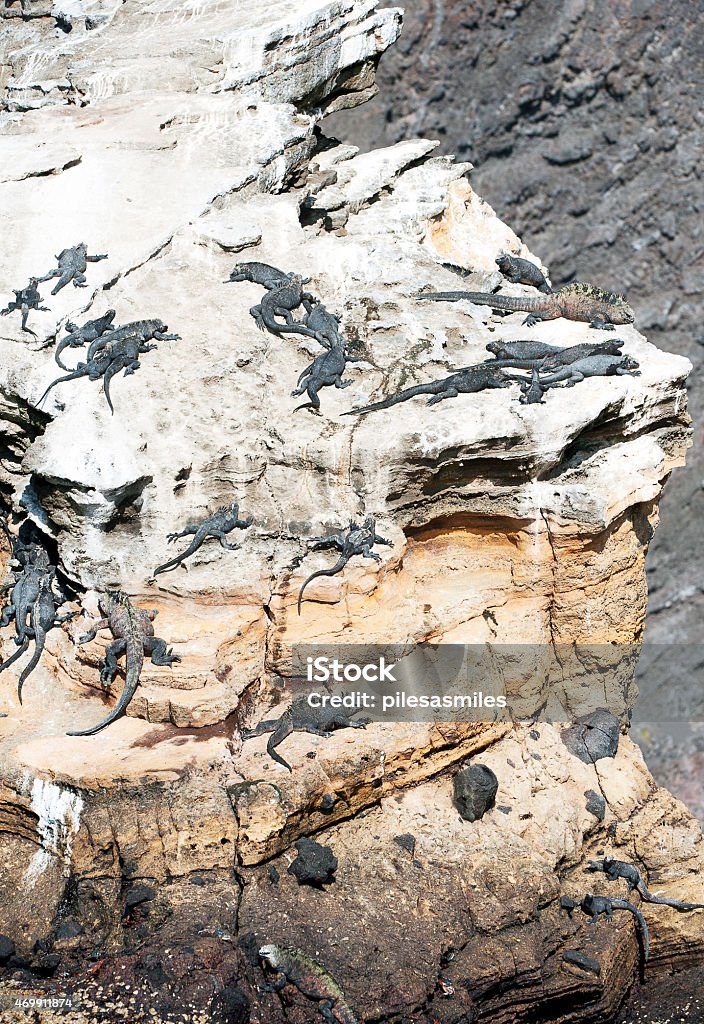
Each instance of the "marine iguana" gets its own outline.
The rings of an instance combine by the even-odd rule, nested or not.
[[[427,405],[434,405],[446,399],[457,397],[461,393],[465,394],[476,393],[488,389],[508,387],[512,381],[501,372],[501,367],[495,364],[499,361],[490,360],[483,363],[463,368],[444,378],[409,387],[384,400],[346,411],[341,415],[365,415],[370,412],[386,409],[420,395],[431,395]]]
[[[334,729],[349,728],[365,728],[371,719],[365,717],[355,720],[350,716],[356,714],[343,708],[335,708],[327,706],[316,708],[309,705],[305,697],[299,697],[293,699],[291,707],[284,711],[280,718],[263,720],[253,729],[243,731],[242,740],[249,740],[271,731],[266,749],[270,757],[291,772],[291,766],[275,749],[293,732],[305,732],[325,737],[329,736]]]
[[[180,340],[180,336],[176,334],[169,334],[167,325],[159,319],[148,319],[129,322],[105,333],[93,340],[89,346],[86,357],[88,361],[92,360],[103,348],[123,340],[135,338],[143,343],[154,341]]]
[[[161,565],[157,566],[152,575],[153,578],[170,568],[174,568],[180,564],[188,557],[196,552],[208,537],[213,537],[219,540],[221,547],[227,550],[237,550],[240,546],[236,544],[229,544],[225,539],[226,535],[235,529],[246,529],[252,524],[253,518],[239,520],[239,506],[236,501],[229,505],[220,507],[200,524],[189,525],[179,532],[170,533],[167,537],[169,543],[186,536],[194,535],[194,539],[186,550],[181,554]]]
[[[263,286],[267,290],[272,290],[287,284],[294,275],[290,272],[284,272],[268,264],[254,261],[239,263],[235,265],[228,278],[224,283],[247,281]],[[303,283],[308,283],[306,279]]]
[[[528,369],[538,366],[542,371],[546,369],[556,369],[563,365],[567,365],[590,355],[609,354],[620,355],[624,342],[619,339],[611,339],[605,342],[583,343],[563,348],[535,342],[490,342],[486,347],[495,354],[496,358],[490,365]]]
[[[651,893],[646,886],[641,874],[636,866],[610,857],[606,857],[599,861],[589,861],[587,870],[591,872],[603,872],[609,881],[615,881],[622,877],[627,882],[629,891],[636,890],[644,901],[668,906],[682,912],[698,909],[704,909],[704,903],[687,903],[664,897],[659,897]]]
[[[5,316],[15,310],[21,310],[21,329],[37,338],[37,334],[26,326],[29,312],[30,310],[49,311],[48,307],[41,305],[42,299],[37,287],[38,278],[30,278],[29,284],[25,288],[18,290],[14,290],[15,298],[4,309],[0,310],[0,315]]]
[[[607,921],[613,920],[613,910],[624,910],[630,912],[634,917],[640,930],[643,941],[644,960],[647,964],[650,949],[648,928],[645,919],[640,911],[627,900],[594,895],[588,892],[581,901],[580,906],[583,912],[591,917],[592,926],[596,926],[600,916],[604,916]]]
[[[332,313],[321,302],[316,302],[311,309],[304,317],[302,322],[309,328],[315,332],[316,339],[326,349],[345,346],[345,340],[339,329],[340,321],[339,317]]]
[[[520,404],[545,404],[543,401],[543,395],[548,390],[547,386],[544,387],[541,383],[538,367],[533,367],[531,381],[529,385],[522,385],[522,393],[519,399]]]
[[[58,263],[57,267],[38,279],[41,283],[57,277],[60,279],[50,293],[55,295],[72,280],[74,287],[87,287],[85,273],[88,262],[94,263],[107,259],[108,254],[101,254],[92,256],[88,254],[86,243],[81,242],[74,246],[63,250],[55,257]]]
[[[296,407],[295,411],[308,408],[317,413],[320,408],[319,390],[326,386],[333,386],[339,389],[344,389],[352,384],[353,380],[343,380],[342,375],[348,363],[365,362],[362,358],[350,356],[345,350],[343,339],[341,344],[335,344],[322,353],[308,366],[302,372],[298,379],[298,387],[291,392],[291,397],[297,397],[307,391],[310,401]]]
[[[304,591],[314,579],[324,576],[333,576],[339,573],[353,556],[358,555],[381,562],[381,557],[370,549],[375,543],[392,547],[393,543],[377,534],[375,530],[375,517],[368,516],[361,527],[351,519],[346,533],[341,532],[327,537],[313,538],[309,542],[311,551],[335,548],[340,552],[340,556],[334,566],[329,569],[319,570],[311,574],[304,582],[299,592],[297,607],[299,616],[301,612],[301,602]]]
[[[55,352],[55,360],[62,369],[69,371],[71,368],[62,362],[60,356],[67,347],[74,348],[80,348],[102,336],[113,329],[112,325],[115,315],[115,309],[108,309],[101,317],[87,321],[80,328],[74,322],[67,322],[65,328],[69,333],[58,342]]]
[[[269,943],[259,948],[259,955],[265,965],[273,970],[278,976],[274,982],[263,986],[263,991],[280,992],[288,982],[292,984],[305,996],[318,1003],[320,1014],[328,1024],[358,1024],[357,1018],[346,1002],[344,992],[334,979],[321,965],[298,950]]]
[[[295,320],[291,312],[303,304],[307,314],[311,313],[313,307],[317,300],[313,295],[303,290],[303,278],[299,275],[293,275],[279,286],[265,292],[260,304],[251,307],[249,311],[260,330],[267,330],[279,337],[287,333],[296,333],[320,340],[316,331],[309,327],[302,321]],[[285,324],[281,324],[275,317],[284,317]]]
[[[158,346],[145,344],[135,335],[110,342],[93,358],[78,364],[75,370],[55,380],[48,386],[38,402],[39,407],[51,389],[61,383],[87,376],[92,381],[103,379],[103,388],[110,411],[115,414],[110,394],[110,383],[113,377],[123,369],[126,376],[135,372],[140,366],[138,355],[154,350]]]
[[[22,687],[26,680],[39,663],[43,652],[47,633],[53,628],[60,625],[74,617],[76,613],[72,611],[62,615],[57,615],[57,601],[53,589],[55,577],[55,569],[52,565],[49,572],[42,575],[39,579],[37,596],[31,607],[29,627],[26,632],[33,637],[35,642],[35,649],[31,658],[20,675],[18,685],[18,697],[22,704]]]
[[[133,605],[128,595],[121,591],[109,591],[100,598],[99,607],[103,617],[83,636],[78,639],[78,646],[94,639],[100,629],[110,628],[115,640],[106,647],[105,658],[101,665],[100,682],[107,686],[111,683],[118,669],[117,659],[122,653],[126,653],[126,674],[123,692],[110,714],[96,725],[87,729],[68,732],[69,736],[83,736],[94,735],[120,717],[130,703],[139,682],[145,653],[151,656],[152,664],[159,666],[171,666],[173,662],[182,660],[178,655],[173,655],[164,640],[155,636],[152,623],[157,614],[157,610],[146,610]]]
[[[613,330],[614,326],[633,323],[634,313],[623,297],[614,293],[607,292],[588,284],[572,283],[551,294],[538,297],[509,296],[486,293],[463,291],[418,293],[418,300],[449,301],[466,300],[479,305],[488,305],[499,310],[529,312],[523,325],[531,326],[542,321],[563,317],[575,321],[587,322],[594,329]]]
[[[527,260],[507,253],[502,253],[495,261],[502,275],[510,282],[532,286],[546,294],[552,294],[552,290],[539,267]]]
[[[626,375],[636,376],[640,374],[638,362],[630,356],[599,354],[585,357],[559,369],[553,373],[540,378],[540,384],[545,389],[557,384],[564,382],[565,386],[571,387],[582,381],[587,377],[597,376]],[[525,379],[506,373],[507,379],[520,382],[527,387],[528,385]]]

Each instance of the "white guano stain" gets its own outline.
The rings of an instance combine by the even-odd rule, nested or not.
[[[79,830],[83,800],[78,794],[47,781],[35,779],[32,786],[31,799],[31,808],[38,818],[37,829],[40,845],[27,868],[23,880],[25,884],[31,888],[51,862],[52,858],[61,858],[69,866],[74,836]]]

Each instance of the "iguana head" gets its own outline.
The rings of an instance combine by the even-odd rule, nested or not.
[[[119,605],[125,606],[130,602],[127,594],[121,591],[109,591],[100,597],[98,602],[100,611],[103,615],[107,616]]]
[[[374,516],[366,516],[364,522],[364,528],[372,533],[375,529],[376,520]]]
[[[511,265],[513,258],[510,253],[502,253],[496,258],[495,263],[502,269]]]
[[[87,244],[84,242],[79,242],[75,247],[75,252],[80,253],[87,254]]]
[[[635,370],[639,368],[639,364],[637,360],[632,357],[626,355],[621,357],[620,364],[622,368],[629,370]]]
[[[273,944],[263,945],[259,950],[259,957],[272,968],[276,968],[280,965],[282,952],[281,948]]]

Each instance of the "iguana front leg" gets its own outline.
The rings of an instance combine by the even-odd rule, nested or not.
[[[269,992],[279,992],[287,985],[287,978],[284,972],[278,972],[276,979],[270,982],[266,983],[262,986],[262,991]]]
[[[615,327],[609,320],[607,315],[600,311],[594,311],[591,315],[589,324],[590,328],[603,330],[614,331]]]
[[[375,533],[373,543],[393,547],[393,542]]]
[[[127,644],[126,639],[119,638],[107,646],[100,674],[100,682],[107,687],[111,684],[118,669],[118,665],[117,658],[125,651]]]
[[[77,644],[79,646],[94,640],[98,631],[109,627],[109,620],[106,618],[101,618],[87,633],[78,639]]]
[[[226,534],[222,531],[215,531],[210,534],[219,540],[221,547],[227,550],[239,550],[240,545],[233,543],[228,543],[226,539]]]
[[[543,311],[542,310],[530,313],[523,321],[523,325],[531,327],[543,321],[557,318],[561,315],[558,311],[552,312],[547,310]]]
[[[459,393],[457,389],[453,387],[448,387],[448,388],[428,399],[427,403],[428,407],[434,405],[446,399],[457,397]]]
[[[360,553],[365,557],[373,559],[377,562],[381,562],[382,560],[380,556],[371,550],[371,546],[368,544],[364,545]]]
[[[104,260],[108,258],[108,254],[100,254],[91,256],[91,255],[86,254],[85,258],[87,262],[98,262]]]

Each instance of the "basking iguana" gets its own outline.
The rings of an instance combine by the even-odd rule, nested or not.
[[[273,970],[278,977],[275,982],[263,986],[263,991],[280,992],[287,983],[293,984],[303,995],[317,1003],[321,1015],[328,1024],[358,1024],[358,1020],[346,1002],[344,992],[327,971],[315,961],[296,949],[271,944],[262,946],[259,950],[259,955],[265,965]]]
[[[553,373],[540,377],[540,384],[545,389],[564,382],[565,386],[571,387],[582,381],[587,377],[597,376],[626,375],[639,376],[638,363],[633,357],[618,355],[596,354],[579,359],[572,363],[559,369]],[[525,379],[506,373],[507,380],[521,382],[524,386],[528,386]]]
[[[225,283],[246,281],[261,285],[267,290],[272,290],[286,284],[295,275],[280,270],[270,265],[255,261],[236,264]]]
[[[627,900],[605,897],[587,893],[582,900],[580,906],[584,913],[592,917],[591,923],[596,927],[599,917],[603,915],[607,921],[613,920],[613,910],[624,910],[630,912],[634,917],[640,930],[643,939],[644,961],[648,961],[650,948],[647,924],[641,912]]]
[[[623,297],[614,293],[607,292],[588,284],[574,283],[564,287],[557,292],[538,297],[509,296],[486,293],[462,291],[419,293],[418,300],[451,301],[466,300],[479,305],[488,305],[499,310],[529,312],[523,323],[529,327],[541,321],[564,317],[571,320],[589,323],[592,328],[613,330],[614,326],[633,323],[634,313]]]
[[[313,295],[303,290],[303,278],[299,275],[293,275],[279,286],[267,291],[262,298],[261,303],[250,308],[250,313],[261,330],[267,330],[279,337],[287,333],[296,333],[319,340],[317,333],[303,322],[294,319],[291,312],[302,304],[309,315],[316,301]],[[275,317],[284,317],[285,324],[281,324]]]
[[[393,396],[381,401],[347,411],[341,415],[364,415],[370,412],[386,409],[420,395],[431,395],[427,405],[434,405],[446,399],[454,398],[461,394],[477,393],[483,390],[510,386],[511,380],[501,372],[501,366],[497,365],[499,361],[489,360],[487,362],[463,368],[445,378],[416,385],[405,389]]]
[[[112,325],[115,315],[115,310],[109,309],[100,317],[86,322],[80,327],[71,322],[66,322],[65,329],[70,332],[58,342],[55,352],[55,360],[62,369],[69,371],[71,368],[62,362],[60,356],[67,347],[74,348],[80,348],[102,336],[113,329]]]
[[[556,369],[561,366],[567,365],[587,356],[603,354],[620,355],[624,342],[619,339],[611,339],[605,342],[582,343],[564,348],[530,341],[520,342],[490,342],[486,347],[495,354],[496,359],[489,364],[495,366],[529,369],[538,366],[541,371]]]
[[[329,349],[336,347],[345,347],[345,341],[339,329],[340,321],[339,317],[329,311],[323,304],[318,302],[306,314],[303,319],[303,323],[314,332],[318,341],[324,348]]]
[[[139,355],[153,350],[158,346],[143,343],[137,336],[131,336],[106,343],[96,356],[85,362],[79,363],[75,370],[55,380],[48,386],[38,402],[39,407],[51,389],[61,383],[87,376],[92,381],[103,379],[103,388],[110,411],[115,414],[110,394],[110,382],[115,375],[124,369],[125,376],[133,374],[140,366]]]
[[[319,355],[309,366],[304,369],[298,379],[298,387],[290,393],[293,398],[307,392],[310,401],[296,407],[295,411],[308,408],[316,412],[320,409],[320,401],[318,393],[321,388],[327,386],[333,386],[339,389],[344,389],[352,384],[353,380],[343,380],[342,375],[348,363],[365,362],[363,358],[351,356],[345,351],[344,339],[341,344],[335,344]]]
[[[267,743],[267,752],[271,758],[292,773],[291,765],[281,756],[275,750],[292,732],[305,732],[325,737],[329,736],[334,729],[349,728],[364,728],[371,719],[365,718],[355,720],[351,717],[358,712],[329,706],[311,707],[303,696],[292,700],[292,706],[284,712],[279,719],[269,719],[259,722],[255,728],[243,731],[242,740],[248,740],[270,732],[271,735]]]
[[[29,284],[25,288],[18,290],[14,290],[15,297],[4,309],[0,310],[0,315],[4,316],[15,310],[21,310],[21,329],[37,338],[37,334],[26,326],[29,310],[49,311],[47,307],[40,305],[42,299],[37,288],[38,278],[30,278]]]
[[[552,294],[552,291],[539,267],[527,260],[507,253],[502,253],[495,261],[502,275],[510,282],[532,286],[546,294]]]
[[[133,605],[128,595],[121,591],[110,591],[99,599],[99,607],[103,617],[77,643],[81,645],[94,639],[99,630],[109,627],[115,639],[106,649],[104,661],[101,666],[100,680],[106,687],[110,685],[118,669],[117,659],[122,653],[126,653],[126,673],[124,689],[112,712],[95,726],[82,730],[66,733],[71,736],[86,736],[95,734],[120,717],[130,703],[139,682],[145,653],[151,656],[152,665],[169,667],[173,662],[182,660],[178,655],[173,655],[164,640],[155,636],[152,623],[157,614],[157,610],[146,610]]]
[[[30,544],[22,547],[18,554],[23,561],[23,567],[12,586],[11,602],[3,610],[0,620],[0,626],[7,626],[14,617],[18,650],[0,666],[0,672],[9,667],[26,652],[31,638],[35,640],[35,651],[20,676],[18,687],[18,697],[22,704],[22,686],[39,662],[43,652],[46,635],[50,629],[72,618],[73,612],[59,617],[56,613],[57,601],[63,601],[63,595],[57,598],[54,593],[56,568],[49,564],[48,554],[40,545]]]
[[[610,857],[606,857],[599,861],[589,861],[587,870],[591,872],[603,872],[609,881],[615,881],[621,878],[626,880],[629,891],[636,890],[644,901],[669,906],[681,912],[685,912],[698,909],[704,909],[704,903],[687,903],[664,897],[658,897],[649,891],[638,868],[631,864]]]
[[[319,550],[335,548],[340,552],[340,556],[334,566],[329,569],[319,570],[313,573],[306,579],[301,587],[298,598],[298,612],[300,616],[302,597],[305,589],[316,578],[326,576],[333,576],[341,572],[351,558],[358,554],[381,563],[381,557],[375,553],[371,549],[374,544],[393,546],[392,542],[375,533],[375,517],[368,516],[361,527],[351,519],[346,533],[341,532],[327,537],[313,538],[309,542],[311,550]]]
[[[73,280],[74,287],[86,287],[86,278],[85,273],[88,262],[98,262],[108,258],[107,253],[93,256],[88,255],[86,243],[80,242],[76,246],[63,250],[55,257],[58,263],[57,267],[38,279],[41,283],[57,277],[60,279],[50,293],[54,295]]]
[[[194,539],[185,551],[171,560],[157,567],[152,574],[154,578],[160,573],[177,566],[197,551],[208,537],[213,537],[219,540],[221,546],[227,550],[237,550],[240,546],[236,544],[229,544],[225,539],[226,535],[235,529],[247,529],[252,523],[254,519],[239,520],[239,504],[235,502],[227,506],[222,506],[201,523],[187,526],[183,530],[169,534],[167,538],[169,544],[182,537],[194,535]]]
[[[120,326],[97,337],[90,344],[87,353],[87,361],[91,360],[105,347],[127,339],[136,339],[144,344],[151,341],[180,340],[180,336],[176,334],[169,334],[167,325],[159,319],[150,319],[131,322]]]

